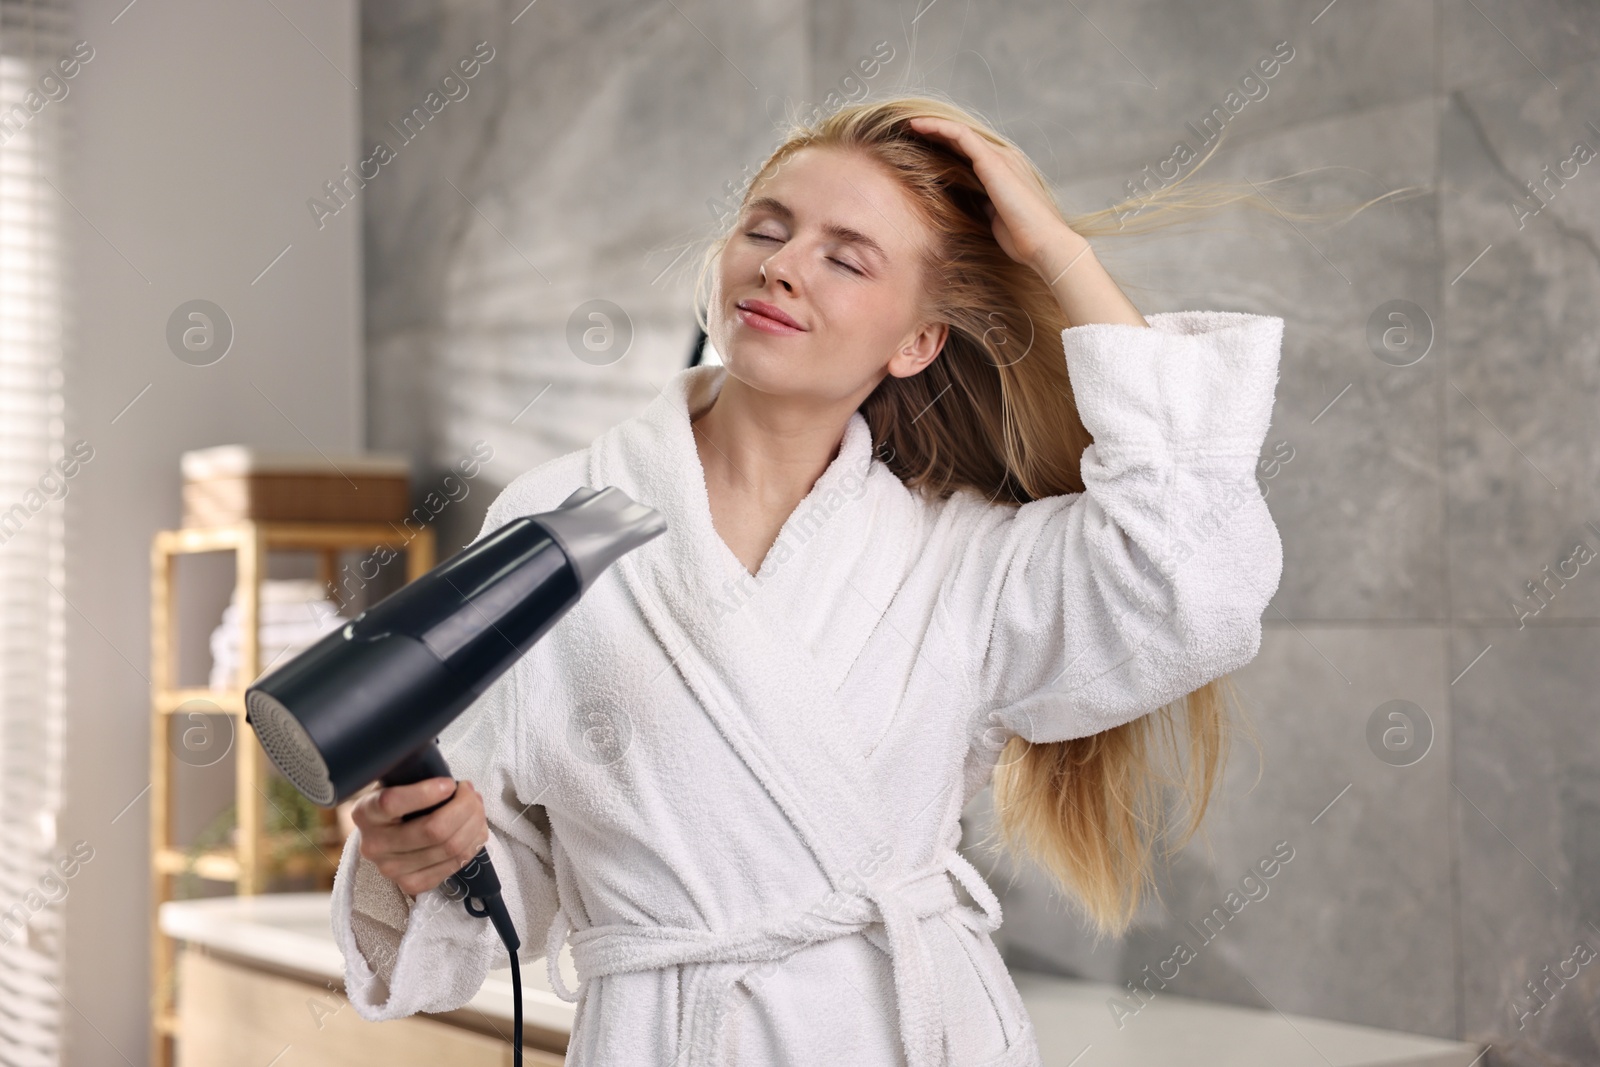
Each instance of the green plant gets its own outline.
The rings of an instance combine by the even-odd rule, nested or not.
[[[328,855],[323,848],[326,843],[320,808],[280,775],[269,772],[266,782],[264,832],[266,849],[261,861],[269,872],[299,867],[319,857],[335,863],[338,857]],[[187,899],[198,896],[202,879],[196,872],[196,864],[204,853],[232,845],[237,822],[237,803],[225,807],[200,831],[185,851],[185,865],[175,881],[174,899]]]

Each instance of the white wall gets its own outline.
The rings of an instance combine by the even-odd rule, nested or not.
[[[69,96],[77,135],[66,214],[75,257],[70,284],[78,318],[67,352],[66,439],[88,438],[96,451],[68,495],[68,722],[65,812],[58,829],[62,843],[85,839],[95,850],[67,895],[66,1063],[77,1066],[146,1062],[148,1051],[148,806],[150,545],[153,532],[180,522],[178,455],[188,449],[233,441],[293,450],[355,451],[363,442],[360,204],[317,229],[305,202],[343,167],[358,160],[360,37],[356,0],[275,0],[271,3],[223,4],[201,0],[82,0],[79,35],[96,49]],[[166,345],[166,323],[174,307],[195,297],[215,301],[230,317],[236,334],[228,355],[209,367],[182,363]]]

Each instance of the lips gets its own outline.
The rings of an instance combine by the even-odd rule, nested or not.
[[[780,309],[771,304],[760,300],[750,299],[738,302],[737,308],[771,319],[797,330],[806,330],[804,326]]]

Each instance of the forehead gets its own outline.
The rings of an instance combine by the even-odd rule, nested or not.
[[[879,242],[895,264],[908,264],[927,243],[928,232],[905,190],[884,166],[861,152],[828,147],[809,146],[796,152],[752,190],[749,198],[771,197],[795,213],[796,223],[801,227],[835,225],[858,231]]]

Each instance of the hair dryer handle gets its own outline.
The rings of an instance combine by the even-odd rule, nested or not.
[[[439,748],[437,737],[412,753],[378,780],[383,787],[406,785],[437,777],[453,778],[451,771]],[[429,807],[410,812],[402,816],[402,821],[408,821],[429,814],[453,799],[455,793],[454,789],[450,796]]]
[[[446,879],[443,888],[448,897],[462,902],[469,914],[490,919],[510,951],[514,953],[520,946],[520,941],[501,899],[502,887],[485,846],[460,870]],[[411,754],[378,781],[384,786],[406,785],[436,777],[454,778],[435,738]],[[451,795],[435,804],[402,816],[402,821],[409,821],[435,811],[455,797],[454,789]]]

